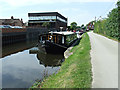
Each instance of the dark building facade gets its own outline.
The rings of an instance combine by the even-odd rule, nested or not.
[[[44,22],[48,22],[49,23],[49,27],[50,29],[61,30],[66,30],[67,26],[67,18],[66,18],[57,12],[45,12],[43,13],[28,13],[29,20],[28,23],[28,27],[34,27],[45,28],[47,27],[43,26],[43,24]]]

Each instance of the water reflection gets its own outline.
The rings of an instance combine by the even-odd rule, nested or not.
[[[63,56],[64,55],[54,55],[50,54],[38,53],[37,56],[38,59],[40,64],[42,64],[46,67],[47,66],[55,67],[56,66],[61,66],[61,63],[64,61]]]
[[[37,59],[38,59],[40,64],[44,65],[45,67],[48,66],[52,67],[61,66],[61,64],[64,60],[64,58],[62,54],[56,54],[58,55],[52,54],[46,54],[46,53],[41,51],[39,48],[35,47],[33,48],[28,52],[31,54],[37,54]]]
[[[8,56],[9,55],[14,54],[18,52],[21,52],[30,48],[34,47],[38,42],[38,40],[34,40],[32,41],[28,41],[17,43],[5,45],[2,46],[2,57]]]
[[[36,80],[41,79],[41,80],[43,79],[46,72],[47,72],[47,75],[50,75],[57,72],[60,68],[59,66],[60,66],[62,62],[61,59],[64,57],[61,55],[48,55],[44,53],[39,52],[32,54],[30,54],[30,50],[32,49],[25,49],[28,48],[33,47],[32,44],[27,46],[24,42],[23,44],[19,44],[24,46],[15,45],[4,48],[3,47],[4,51],[3,57],[4,56],[1,60],[2,60],[2,88],[29,88],[35,81]],[[22,50],[20,50],[20,47],[22,47]],[[16,48],[16,50],[13,50],[13,48]],[[39,51],[41,51],[40,49]],[[10,56],[7,56],[8,55]]]

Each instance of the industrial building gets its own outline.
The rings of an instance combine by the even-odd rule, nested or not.
[[[29,20],[28,23],[28,27],[38,27],[42,29],[43,28],[49,28],[50,30],[55,29],[53,30],[57,30],[60,31],[58,30],[65,31],[67,28],[67,18],[66,18],[59,13],[57,12],[42,12],[40,13],[28,13]],[[47,27],[43,26],[43,23],[46,23],[45,22],[49,23],[49,27],[45,26]]]

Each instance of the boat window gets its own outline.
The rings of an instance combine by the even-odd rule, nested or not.
[[[42,41],[42,36],[40,37],[41,39],[40,40]]]
[[[50,40],[52,42],[56,43],[56,35],[48,35],[48,40]]]
[[[74,40],[78,37],[77,36],[76,34],[72,34],[74,35],[70,35],[66,36],[66,45],[68,45]]]
[[[56,36],[55,35],[51,36],[53,37],[53,42],[56,43]]]
[[[62,44],[64,44],[64,36],[62,36]]]
[[[59,43],[60,45],[61,41],[61,36],[59,34],[57,37],[57,43]]]

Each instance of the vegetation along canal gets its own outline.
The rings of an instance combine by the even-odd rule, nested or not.
[[[57,72],[60,68],[61,64],[63,61],[63,55],[58,55],[46,54],[42,52],[38,51],[39,52],[31,52],[31,48],[38,48],[34,46],[36,46],[37,42],[33,41],[34,42],[26,42],[20,43],[9,45],[3,47],[3,56],[1,60],[2,60],[2,87],[5,88],[29,88],[37,80],[42,80],[46,75],[50,75]]]

